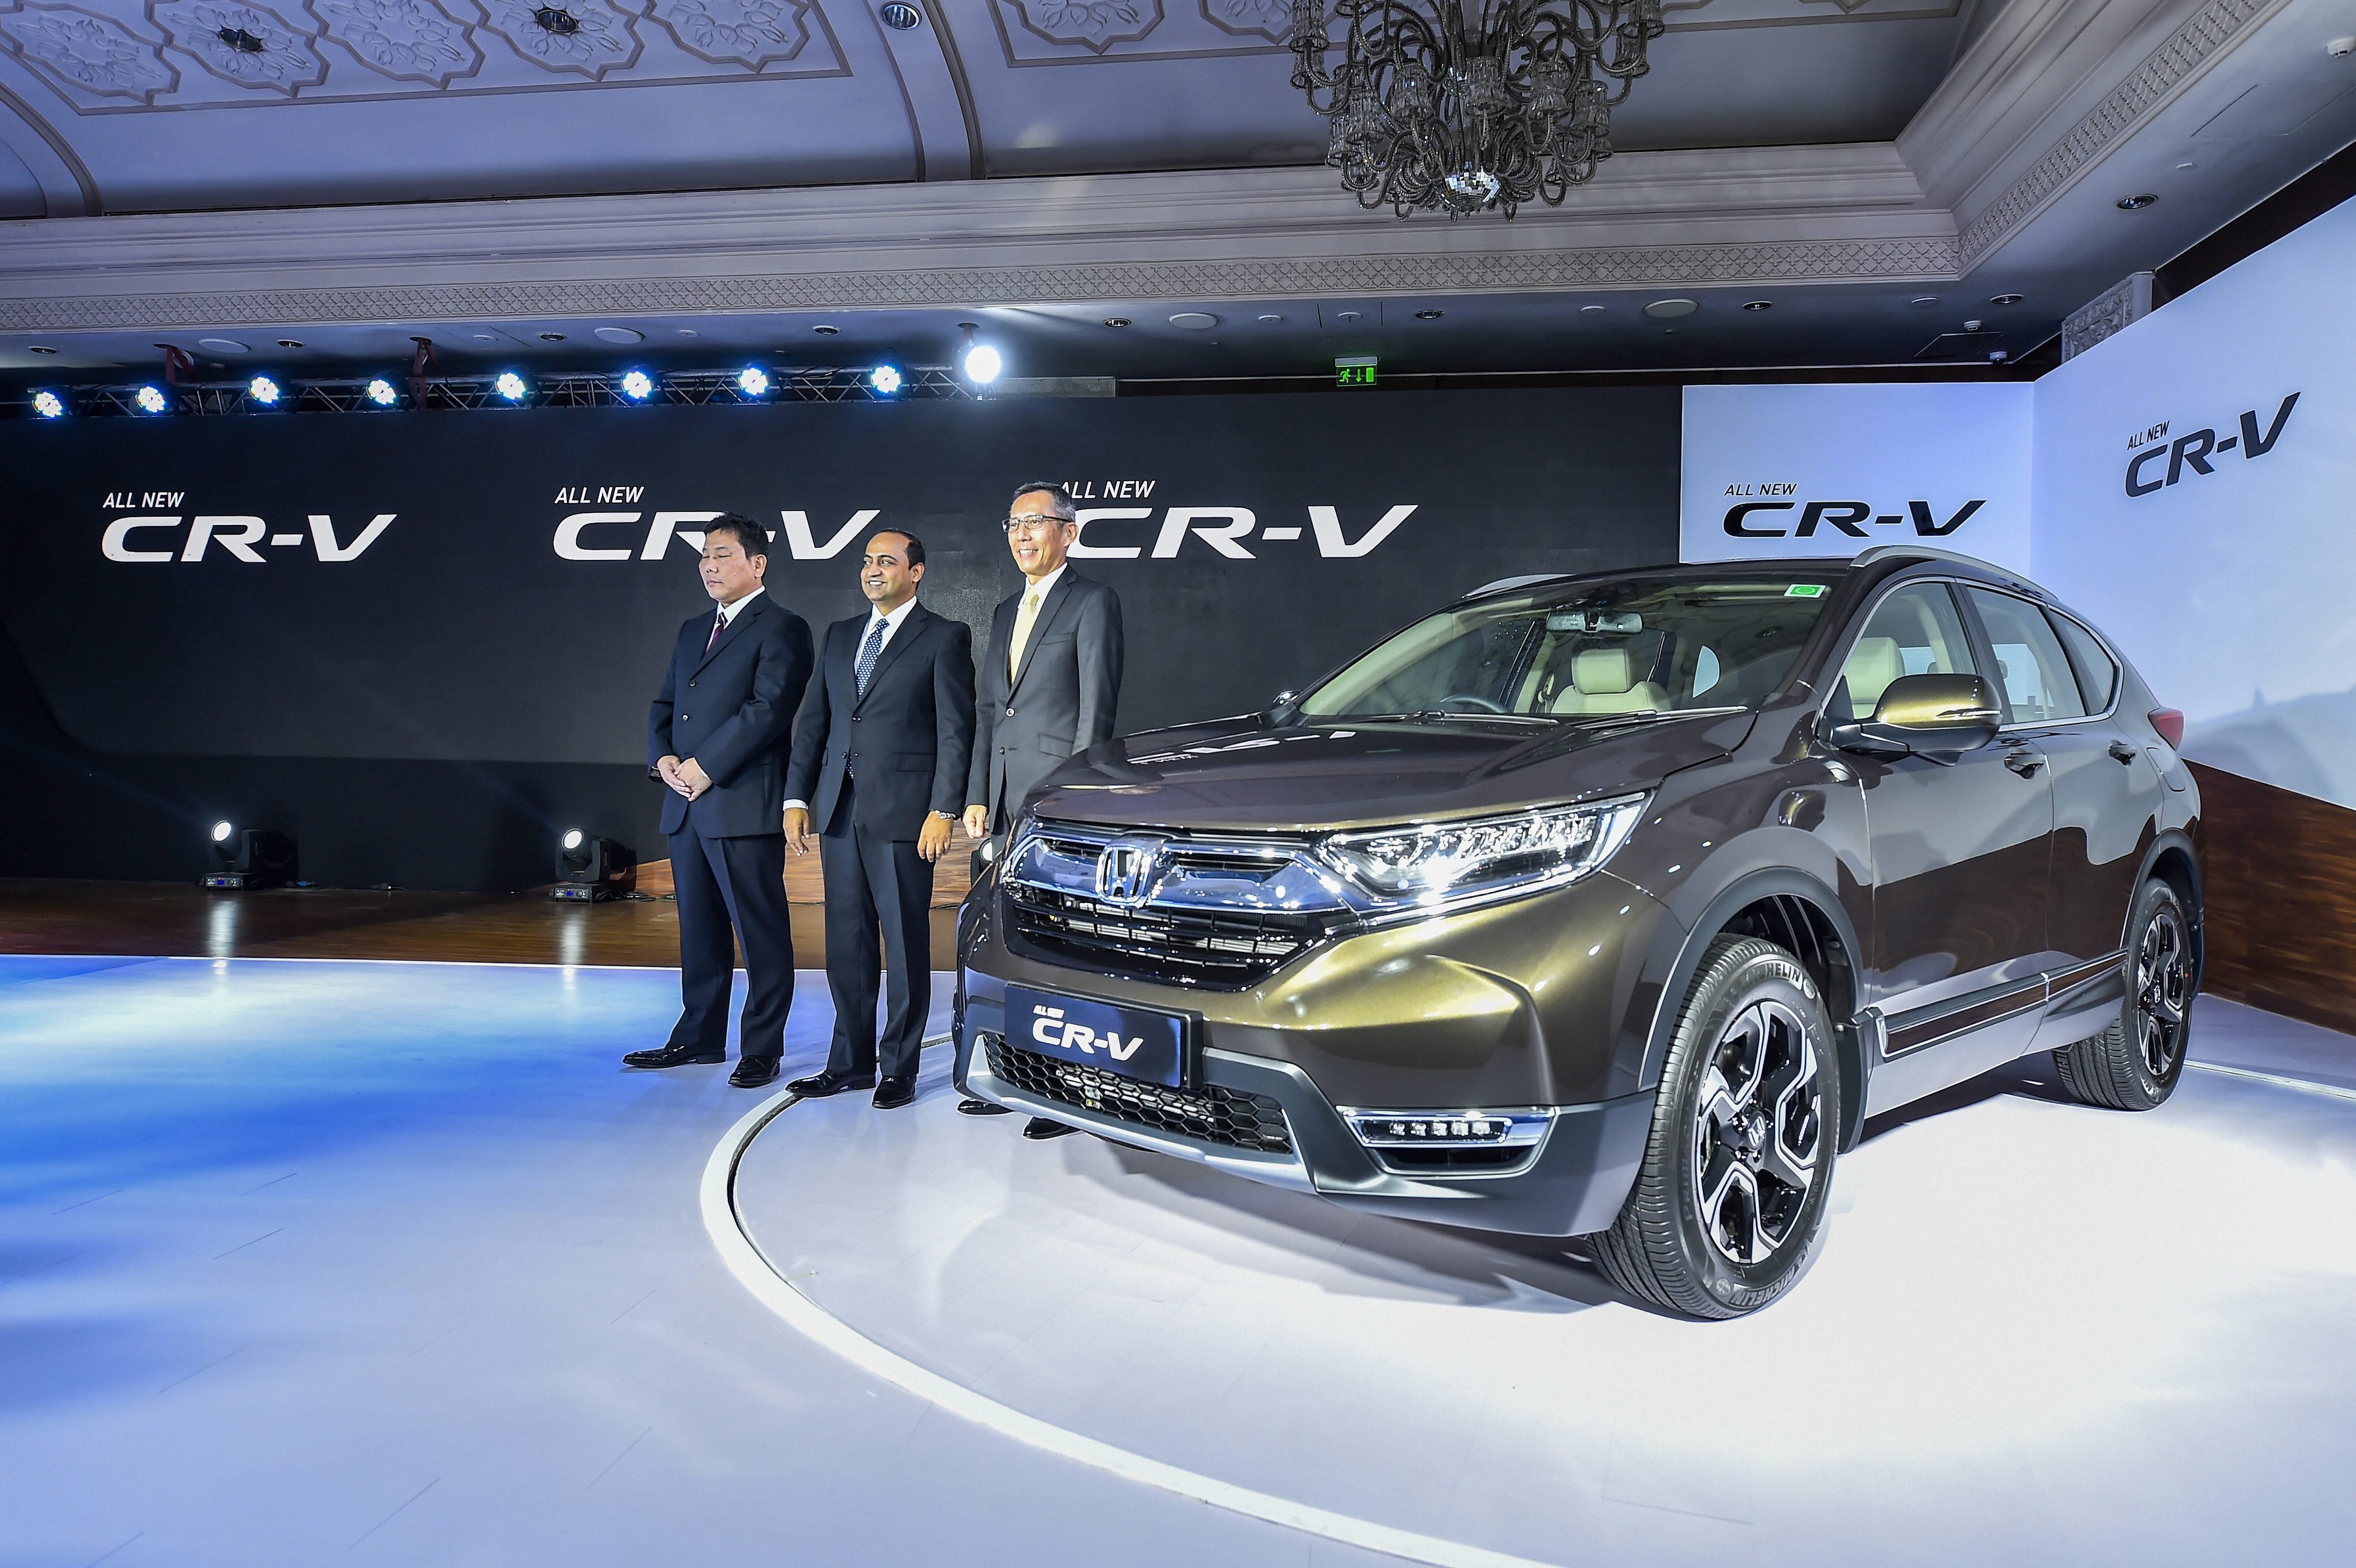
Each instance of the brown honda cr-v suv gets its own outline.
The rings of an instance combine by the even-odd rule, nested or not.
[[[1760,1307],[1788,1288],[1815,1250],[1836,1157],[1867,1119],[2033,1051],[2051,1051],[2062,1083],[2086,1104],[2132,1110],[2160,1104],[2180,1074],[2201,951],[2198,794],[2176,751],[2181,724],[2100,634],[2027,581],[1965,558],[1897,549],[1839,560],[1687,566],[1502,583],[1451,603],[1263,713],[1134,736],[1076,757],[1050,779],[960,912],[956,1079],[970,1094],[1130,1143],[1390,1215],[1513,1232],[1578,1237],[1616,1285],[1674,1311],[1720,1317]]]

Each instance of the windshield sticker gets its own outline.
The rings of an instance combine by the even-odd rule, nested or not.
[[[1812,583],[1794,583],[1786,588],[1784,596],[1788,598],[1814,598],[1823,596],[1826,591],[1826,585]]]

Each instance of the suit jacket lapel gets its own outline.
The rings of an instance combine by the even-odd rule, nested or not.
[[[1038,647],[1053,625],[1057,615],[1071,597],[1076,577],[1067,568],[1040,606],[1029,640],[1023,647],[1021,662],[1009,686],[1010,699],[1033,664]]]
[[[717,638],[712,641],[690,673],[696,674],[720,652],[724,649],[759,615],[766,612],[766,592],[752,601],[729,622]]]
[[[930,618],[930,613],[917,603],[896,631],[890,635],[870,676],[867,693],[874,692],[885,669],[920,635],[925,621]],[[858,645],[854,639],[852,658],[854,709],[864,704],[865,694],[858,692],[856,677],[856,648]],[[867,633],[863,625],[858,635],[862,639]]]

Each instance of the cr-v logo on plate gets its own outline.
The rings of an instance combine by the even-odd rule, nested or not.
[[[2125,468],[2125,491],[2133,499],[2179,483],[2188,471],[2206,476],[2216,472],[2210,459],[2238,448],[2244,461],[2264,456],[2275,447],[2301,393],[2295,391],[2285,397],[2264,432],[2260,430],[2256,410],[2240,413],[2237,432],[2220,439],[2215,428],[2199,429],[2167,443],[2169,421],[2162,421],[2131,438],[2128,443],[2134,453]],[[2165,473],[2157,472],[2157,464],[2165,458]]]

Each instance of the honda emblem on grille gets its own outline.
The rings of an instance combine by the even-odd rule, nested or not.
[[[1099,854],[1097,866],[1097,889],[1099,898],[1113,904],[1133,907],[1143,903],[1151,891],[1162,847],[1160,841],[1150,839],[1124,839],[1111,844]]]

